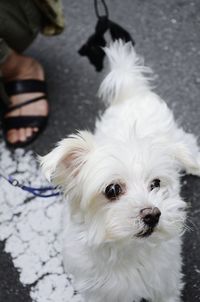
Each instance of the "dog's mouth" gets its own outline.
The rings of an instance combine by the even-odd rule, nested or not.
[[[150,236],[154,231],[154,227],[150,227],[146,229],[145,227],[145,229],[141,231],[137,234],[136,235],[137,238],[146,238]]]

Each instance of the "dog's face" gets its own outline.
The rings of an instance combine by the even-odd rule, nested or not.
[[[76,136],[74,136],[62,141],[59,146],[46,156],[42,158],[42,164],[45,172],[48,178],[53,180],[55,184],[62,186],[64,190],[68,195],[71,208],[72,218],[78,220],[85,225],[88,235],[88,240],[90,244],[99,244],[107,242],[112,242],[140,240],[165,240],[181,233],[185,219],[185,204],[179,196],[179,187],[178,166],[171,147],[157,140],[132,138],[126,142],[119,141],[105,142],[101,144],[94,142],[92,135],[86,132],[84,132]]]

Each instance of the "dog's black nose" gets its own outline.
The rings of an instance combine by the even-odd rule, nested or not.
[[[155,227],[158,222],[161,215],[161,214],[160,210],[156,207],[152,208],[152,207],[148,208],[145,208],[140,211],[140,216],[144,223],[150,227]]]

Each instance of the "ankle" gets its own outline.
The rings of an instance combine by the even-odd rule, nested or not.
[[[5,62],[0,66],[2,74],[4,78],[8,78],[12,76],[16,73],[19,68],[20,58],[21,57],[17,52],[13,51],[7,58]]]
[[[19,79],[24,79],[32,77],[34,75],[38,78],[43,78],[44,75],[43,72],[42,66],[34,59],[33,58],[21,55],[13,51],[9,57],[7,59],[0,67],[4,79],[8,80],[7,81],[21,78]]]

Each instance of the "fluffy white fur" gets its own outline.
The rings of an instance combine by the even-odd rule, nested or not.
[[[99,95],[110,105],[97,123],[94,135],[84,130],[61,141],[55,149],[41,159],[44,172],[49,180],[62,188],[67,197],[63,220],[64,230],[64,248],[63,253],[65,269],[74,275],[77,289],[81,292],[87,302],[139,302],[142,298],[154,302],[179,302],[182,287],[181,260],[181,236],[184,229],[186,204],[181,198],[179,194],[180,189],[179,176],[181,169],[196,175],[200,175],[200,156],[198,147],[194,136],[186,133],[176,125],[172,113],[163,100],[152,91],[148,78],[150,70],[144,66],[130,43],[125,44],[120,40],[105,49],[111,69],[101,85]],[[161,210],[161,216],[159,222],[150,236],[138,239],[138,234],[145,231],[146,227],[140,217],[140,212],[143,208],[155,206]],[[109,200],[105,195],[105,188],[111,183],[119,183],[124,191],[116,200]],[[161,187],[149,190],[153,179],[161,179]]]

